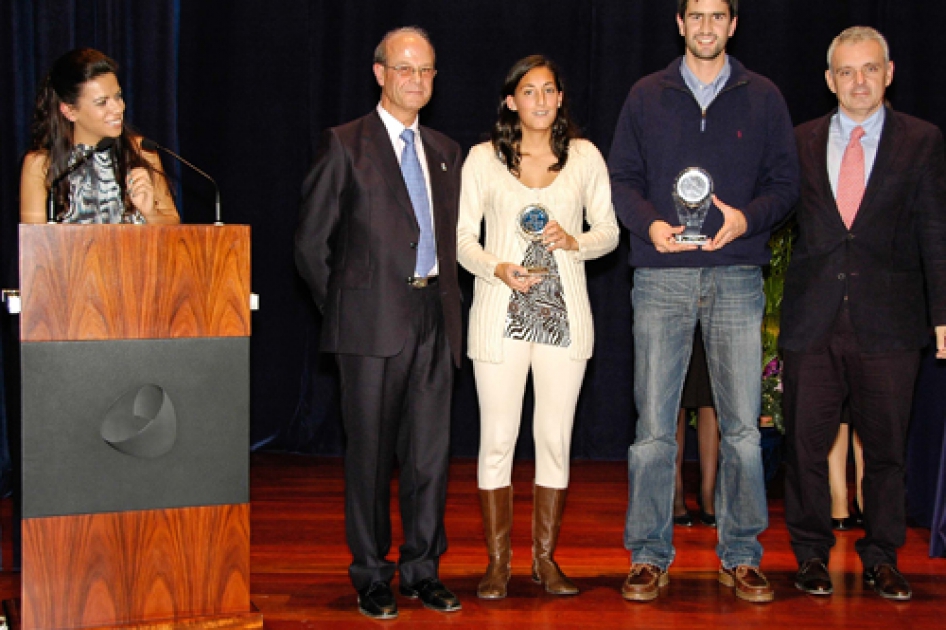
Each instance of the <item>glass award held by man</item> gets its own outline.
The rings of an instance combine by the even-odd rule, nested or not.
[[[517,227],[520,234],[529,244],[531,248],[541,248],[542,233],[550,221],[550,214],[547,208],[540,204],[534,203],[524,207],[517,215]],[[528,264],[529,259],[534,259],[536,263],[543,257],[528,255],[534,252],[527,252],[527,259],[524,263],[529,275],[538,276],[548,275],[549,267],[545,264]]]
[[[673,237],[678,243],[702,246],[708,243],[710,238],[702,233],[702,227],[712,202],[713,182],[709,173],[699,167],[690,167],[685,169],[676,177],[672,193],[679,220],[685,228],[684,232]]]

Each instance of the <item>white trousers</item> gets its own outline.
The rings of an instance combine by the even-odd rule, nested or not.
[[[511,485],[511,472],[515,446],[519,433],[526,382],[531,367],[535,399],[533,424],[536,464],[535,485],[561,490],[568,487],[570,449],[574,415],[587,361],[570,359],[566,348],[503,338],[503,363],[473,362],[480,409],[481,432],[478,465],[478,485],[480,489],[489,490]]]

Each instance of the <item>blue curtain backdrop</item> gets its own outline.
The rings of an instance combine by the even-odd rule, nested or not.
[[[145,135],[180,152],[219,179],[226,222],[252,225],[253,290],[261,295],[261,310],[253,315],[252,362],[252,443],[258,448],[338,455],[342,446],[333,362],[317,352],[319,320],[293,264],[292,245],[300,185],[320,130],[367,113],[379,99],[370,68],[372,50],[384,32],[398,25],[419,24],[430,32],[438,51],[435,97],[422,114],[425,123],[452,136],[466,148],[483,139],[494,118],[502,77],[516,58],[544,52],[562,65],[574,114],[587,136],[607,155],[617,114],[633,81],[663,67],[683,50],[674,20],[675,0],[466,0],[405,0],[395,3],[372,0],[204,0],[196,3],[177,0],[3,0],[0,4],[0,276],[4,287],[16,286],[17,191],[20,161],[25,150],[36,84],[56,56],[77,45],[98,47],[119,61],[130,121]],[[757,0],[742,3],[738,29],[729,51],[749,67],[773,79],[783,91],[796,124],[826,113],[835,103],[824,83],[825,51],[832,37],[850,24],[872,24],[888,35],[897,67],[889,97],[895,107],[946,127],[946,65],[940,62],[941,25],[946,21],[946,3],[929,0],[850,0],[845,2]],[[576,458],[623,459],[633,436],[631,315],[626,242],[613,254],[588,266],[598,344],[585,380],[576,420],[573,452]],[[475,456],[478,439],[477,401],[469,362],[458,374],[452,428],[455,455]],[[946,389],[946,371],[929,360],[918,391],[917,408],[927,426],[943,427],[944,410],[935,397]],[[2,314],[6,422],[18,417],[16,319]],[[180,172],[178,187],[183,218],[192,224],[211,221],[213,196],[204,183]],[[943,496],[930,472],[910,470],[910,499],[931,506]],[[532,454],[528,399],[519,455]],[[924,439],[912,446],[939,457],[941,444]],[[465,297],[470,298],[473,280],[464,274]]]

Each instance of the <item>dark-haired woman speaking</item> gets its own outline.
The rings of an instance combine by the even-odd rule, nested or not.
[[[141,151],[141,137],[129,131],[124,122],[125,105],[117,77],[117,64],[98,50],[85,48],[73,50],[57,59],[41,86],[34,111],[31,149],[24,159],[21,176],[20,217],[22,223],[46,223],[48,218],[47,196],[51,194],[55,220],[67,223],[179,223],[179,216],[172,198],[158,156]]]
[[[587,361],[592,354],[593,332],[583,261],[605,255],[617,246],[619,232],[611,202],[608,174],[602,157],[592,143],[579,139],[567,114],[566,95],[557,68],[545,57],[531,56],[517,62],[507,76],[491,141],[475,146],[464,164],[458,230],[458,260],[476,279],[470,316],[468,353],[473,362],[481,416],[478,480],[490,564],[476,594],[484,599],[504,598],[510,574],[512,505],[511,466],[520,423],[526,381],[531,369],[535,394],[533,425],[536,459],[534,487],[532,578],[552,594],[571,595],[579,591],[553,560],[568,484],[570,446],[574,413]],[[484,218],[486,230],[484,247],[479,241]],[[591,228],[582,232],[585,219]]]

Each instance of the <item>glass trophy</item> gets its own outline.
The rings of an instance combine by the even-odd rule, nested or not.
[[[710,208],[713,191],[713,182],[709,173],[699,167],[690,167],[685,169],[676,177],[672,193],[679,220],[685,228],[684,232],[675,236],[676,242],[683,244],[692,244],[700,246],[707,244],[710,239],[701,232],[704,221]]]
[[[530,204],[521,209],[517,216],[517,225],[520,235],[529,243],[539,243],[542,239],[542,234],[550,219],[550,214],[547,208],[539,204]],[[527,265],[528,275],[539,276],[548,275],[549,269],[547,265]]]

